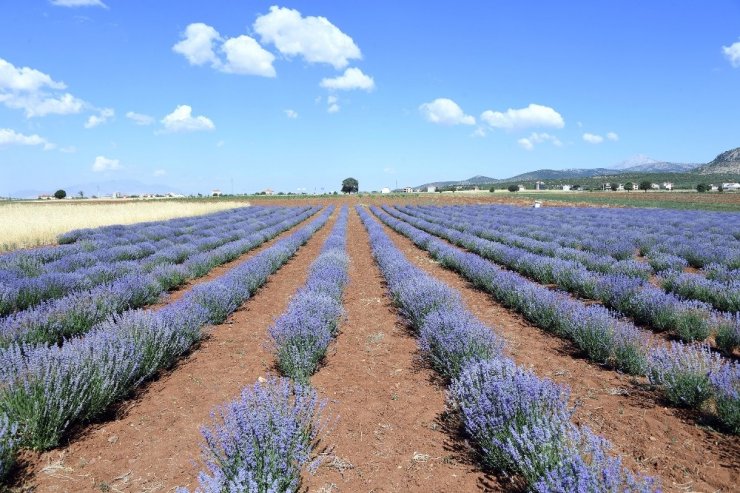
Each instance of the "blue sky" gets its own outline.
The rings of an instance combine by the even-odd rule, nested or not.
[[[0,196],[16,190],[51,190],[72,184],[124,179],[167,184],[187,192],[206,192],[215,187],[240,193],[270,188],[287,192],[336,190],[344,177],[354,176],[364,191],[483,174],[503,178],[534,169],[608,166],[639,153],[661,160],[703,163],[740,142],[740,1],[677,2],[658,1],[512,2],[329,1],[279,3],[229,0],[203,2],[123,0],[21,0],[1,2],[0,29]]]

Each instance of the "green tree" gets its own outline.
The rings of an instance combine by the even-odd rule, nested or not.
[[[624,186],[625,190],[628,191],[628,192],[633,190],[634,186],[635,185],[631,182],[627,182]]]
[[[66,196],[67,195],[65,190],[59,189],[54,193],[54,197],[57,199],[64,199]]]
[[[616,192],[618,189],[618,184],[616,183],[612,183],[610,186],[610,188],[611,190]]]
[[[489,188],[489,192],[493,193],[494,191],[495,193],[495,188],[496,187],[492,186]]]
[[[651,189],[652,185],[652,183],[650,181],[644,180],[645,181],[641,181],[638,186],[639,190],[647,191]]]
[[[78,194],[81,199],[84,198],[84,193],[83,191],[79,191]]]
[[[709,185],[705,183],[699,183],[696,187],[697,192],[702,193],[709,191]]]
[[[359,189],[358,181],[354,178],[349,178],[343,179],[341,191],[344,193],[357,193]]]
[[[508,187],[508,191],[511,192],[515,192],[519,191],[519,189],[518,185],[511,185]]]

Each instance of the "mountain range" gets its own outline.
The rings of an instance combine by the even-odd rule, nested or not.
[[[724,174],[740,174],[740,147],[719,154],[713,161],[706,164],[698,163],[677,163],[657,160],[641,154],[636,155],[626,160],[606,168],[574,168],[557,170],[549,169],[540,169],[503,179],[499,179],[478,175],[466,180],[458,181],[442,181],[427,183],[414,188],[424,189],[429,186],[440,187],[482,185],[503,182],[527,182],[543,180],[554,180],[581,179],[604,176],[667,173],[687,173],[699,175]]]

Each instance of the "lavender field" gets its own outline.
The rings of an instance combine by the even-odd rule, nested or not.
[[[101,481],[131,490],[152,486],[147,474],[182,491],[296,491],[342,481],[348,489],[377,484],[411,485],[419,473],[448,488],[509,490],[543,491],[678,491],[685,480],[726,492],[737,479],[740,421],[740,218],[736,214],[688,211],[458,205],[349,204],[251,206],[198,217],[69,231],[58,237],[59,245],[0,254],[0,472],[11,489],[33,485],[47,491],[99,489]],[[380,463],[352,436],[388,412],[370,410],[391,405],[399,439]],[[404,362],[416,369],[367,380],[357,369]],[[437,424],[424,434],[400,422],[422,410]],[[125,458],[141,470],[131,483],[113,475]],[[189,402],[174,424],[161,413],[166,402]],[[457,455],[414,454],[402,460],[406,447],[444,450],[454,444]],[[70,475],[50,474],[45,466],[60,451]],[[721,473],[689,465],[707,459],[722,465]],[[645,460],[656,447],[673,451],[660,461]],[[373,480],[353,472],[371,467],[381,474]],[[352,331],[374,326],[359,345]],[[113,457],[90,464],[86,456],[114,453]],[[106,446],[98,435],[108,429],[117,430]],[[414,467],[394,469],[392,462],[409,459]],[[673,450],[677,437],[695,447]],[[403,384],[415,388],[406,394],[396,392]],[[81,483],[83,475],[95,475],[89,486]],[[376,433],[374,451],[385,439]],[[359,394],[367,405],[352,404]],[[343,369],[351,360],[361,367]]]

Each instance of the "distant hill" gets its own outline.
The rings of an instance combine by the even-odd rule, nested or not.
[[[559,170],[543,169],[517,175],[502,181],[522,181],[545,180],[551,180],[587,178],[595,176],[603,176],[618,175],[620,171],[611,169],[601,168],[586,169],[574,168]]]
[[[637,154],[625,160],[610,167],[612,169],[620,170],[633,168],[639,166],[650,165],[661,162],[642,154]]]
[[[163,195],[168,193],[183,194],[183,192],[171,186],[160,184],[146,184],[136,180],[112,180],[101,182],[90,182],[82,184],[76,184],[59,187],[67,192],[68,196],[75,196],[82,190],[87,198],[93,195],[101,196],[110,195],[117,192],[127,195],[158,194]],[[45,194],[53,194],[57,188],[53,190],[20,190],[11,193],[11,196],[17,198],[36,198],[40,195]]]
[[[700,175],[717,174],[740,174],[740,147],[723,152],[718,155],[714,160],[699,168],[695,171]]]

